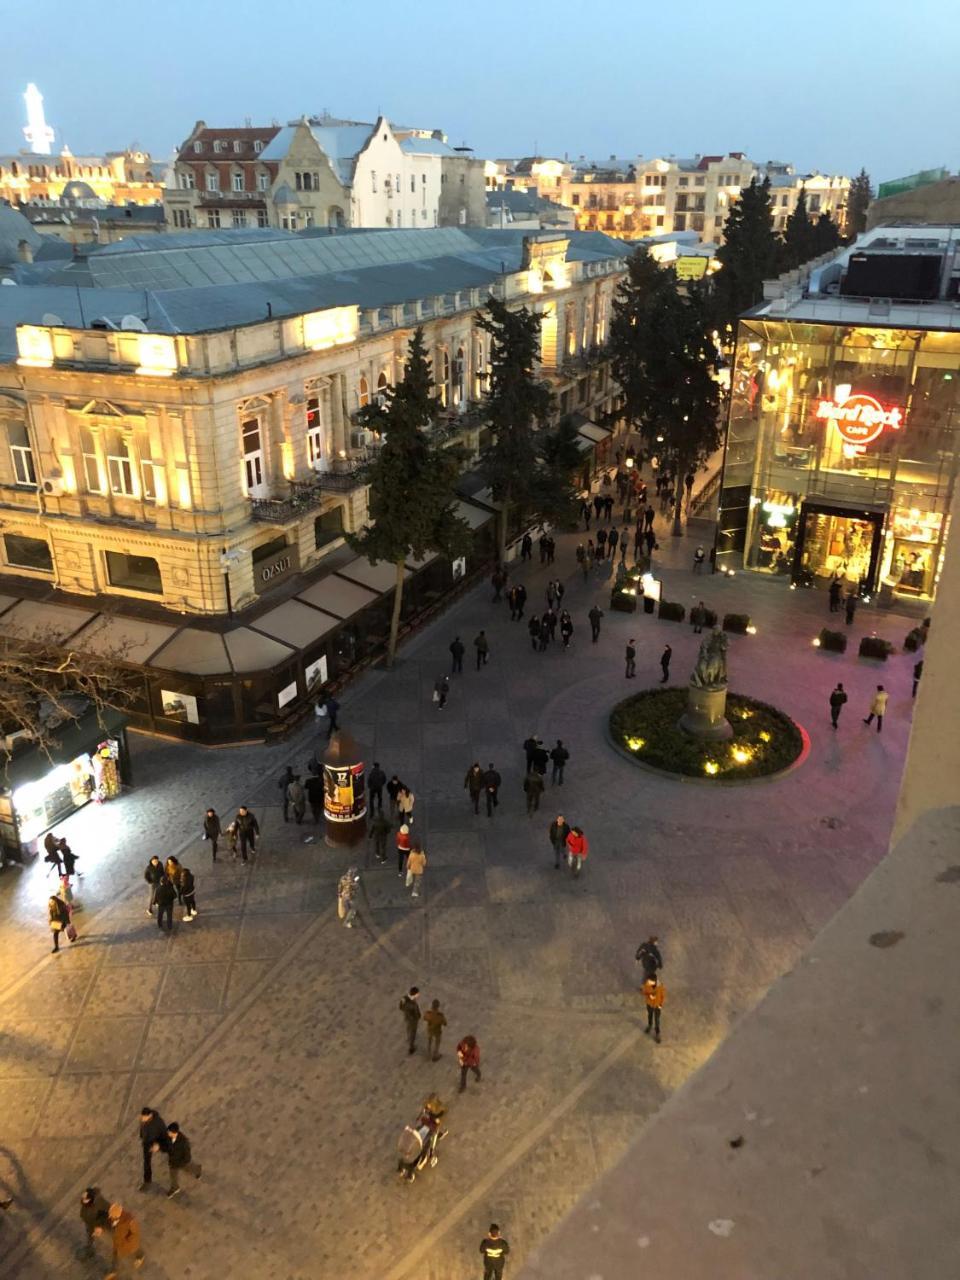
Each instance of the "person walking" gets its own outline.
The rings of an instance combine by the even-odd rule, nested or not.
[[[644,541],[647,558],[651,559],[654,551],[657,547],[656,535],[652,527],[648,527],[645,532],[644,537]]]
[[[174,883],[165,873],[156,886],[157,922],[159,928],[162,932],[164,916],[167,920],[167,931],[171,934],[173,923],[173,906],[177,899],[177,889]]]
[[[222,834],[222,830],[219,816],[213,808],[208,808],[205,813],[203,821],[203,839],[210,842],[213,862],[217,861],[218,842]]]
[[[684,478],[685,500],[686,506],[689,511],[690,504],[692,497],[692,492],[695,478],[694,473],[688,472]]]
[[[421,880],[427,864],[427,857],[419,842],[414,841],[407,858],[406,871],[406,886],[412,889],[411,897],[417,899],[420,895]]]
[[[554,581],[554,593],[556,601],[556,607],[558,611],[562,611],[562,603],[565,593],[565,586],[559,578]]]
[[[399,1003],[399,1007],[403,1015],[408,1048],[408,1055],[413,1055],[416,1050],[416,1042],[418,1026],[421,1019],[421,1010],[419,1004],[419,988],[412,986],[407,994],[402,997]]]
[[[465,653],[465,647],[458,634],[451,643],[449,648],[452,658],[452,674],[462,674],[463,670],[463,660]]]
[[[573,625],[571,616],[568,611],[564,610],[560,616],[559,626],[563,651],[567,650],[571,642],[573,633]]]
[[[339,879],[337,885],[337,916],[345,928],[352,929],[357,913],[356,905],[354,900],[360,877],[359,870],[355,867],[350,867]]]
[[[877,733],[881,732],[888,699],[889,695],[882,684],[877,686],[871,702],[869,714],[862,723],[869,726],[876,716],[877,722]]]
[[[158,1152],[168,1152],[169,1140],[167,1136],[167,1127],[160,1113],[155,1109],[145,1105],[141,1111],[139,1119],[139,1138],[142,1150],[142,1179],[139,1190],[144,1191],[152,1184],[152,1156]]]
[[[184,908],[183,920],[187,922],[192,921],[197,915],[195,878],[191,870],[182,866],[180,874],[181,901]]]
[[[550,759],[552,763],[551,780],[552,785],[563,785],[563,778],[565,766],[569,758],[569,751],[564,746],[562,740],[557,739],[555,747],[550,751]]]
[[[497,565],[491,576],[491,584],[494,589],[493,603],[500,601],[503,588],[506,584],[507,580],[507,576],[501,565]]]
[[[63,870],[63,876],[68,882],[75,874],[80,875],[76,870],[76,865],[79,857],[74,853],[65,838],[60,838],[58,844]]]
[[[595,602],[588,614],[591,628],[592,642],[597,643],[600,635],[601,621],[604,615],[604,610],[603,612]]]
[[[606,559],[606,554],[607,532],[602,526],[597,528],[596,539],[596,557],[598,561]]]
[[[636,672],[636,651],[634,639],[630,639],[627,644],[625,651],[625,661],[626,665],[625,678],[635,678]]]
[[[556,544],[555,540],[551,534],[548,534],[546,541],[547,562],[548,566],[553,564],[555,558]]]
[[[85,1189],[81,1197],[80,1206],[80,1214],[86,1233],[86,1243],[81,1255],[87,1259],[93,1259],[95,1255],[94,1241],[102,1235],[104,1230],[109,1227],[109,1215],[110,1203],[97,1186],[90,1186]]]
[[[449,692],[449,678],[443,673],[435,682],[433,694],[433,700],[439,710],[444,709]]]
[[[62,861],[59,841],[52,831],[47,833],[44,839],[44,846],[45,850],[44,861],[50,864],[51,868],[55,868],[58,878],[63,874]]]
[[[855,590],[851,588],[845,599],[845,621],[847,626],[851,626],[854,620],[857,606],[857,598]]]
[[[330,693],[326,693],[318,704],[318,708],[323,708],[323,714],[327,716],[328,723],[327,742],[331,739],[333,733],[339,730],[338,719],[338,714],[340,707],[339,703]]]
[[[553,610],[556,603],[556,593],[554,580],[549,580],[545,589],[545,596],[548,610]]]
[[[644,518],[645,529],[647,533],[651,533],[655,518],[655,511],[652,503],[649,503],[645,509]]]
[[[400,822],[405,823],[408,827],[413,825],[413,813],[416,797],[410,788],[402,784],[399,789],[397,796],[397,809]]]
[[[625,565],[625,563],[629,547],[629,531],[625,525],[620,531],[619,543],[621,563]],[[624,519],[629,519],[629,512],[624,512]]]
[[[521,561],[532,560],[532,538],[529,531],[525,532],[521,541]]]
[[[474,1035],[467,1035],[457,1045],[457,1056],[460,1069],[460,1079],[459,1092],[465,1091],[466,1085],[467,1072],[472,1071],[477,1081],[481,1081],[480,1062],[480,1047]]]
[[[480,1252],[484,1259],[484,1271],[483,1280],[502,1280],[506,1258],[509,1253],[510,1247],[507,1241],[502,1237],[497,1223],[491,1223],[487,1234],[480,1243]]]
[[[492,818],[494,809],[498,806],[498,794],[501,783],[501,776],[490,761],[483,779],[486,802],[486,810],[488,818]]]
[[[619,539],[619,534],[617,528],[612,528],[609,532],[607,542],[608,555],[611,559],[615,558]]]
[[[473,806],[475,815],[479,815],[479,805],[484,783],[484,773],[478,761],[475,761],[466,774],[463,788],[468,790]]]
[[[536,770],[532,770],[527,773],[523,783],[523,789],[526,795],[526,810],[528,817],[539,808],[540,801],[544,788],[544,779]]]
[[[409,832],[409,826],[404,823],[400,827],[397,833],[396,840],[396,845],[398,861],[398,876],[403,876],[405,868],[405,864],[411,848],[411,840]]]
[[[604,498],[604,508],[605,518],[608,523],[611,523],[614,504],[614,498],[612,494],[608,493]]]
[[[172,855],[167,858],[164,868],[164,873],[174,886],[176,893],[177,900],[182,906],[182,893],[180,881],[182,868],[178,858]]]
[[[693,573],[701,574],[705,559],[705,549],[701,543],[695,550],[693,564]]]
[[[369,829],[369,836],[373,843],[374,854],[378,863],[384,864],[386,860],[386,843],[387,837],[391,830],[391,823],[384,815],[382,809],[373,816]]]
[[[518,583],[515,589],[516,595],[516,616],[517,620],[523,619],[524,614],[525,605],[527,598],[527,590],[523,583]]]
[[[478,671],[487,664],[489,657],[489,644],[484,630],[481,630],[475,638],[473,643],[476,651],[476,670]]]
[[[829,612],[834,613],[839,612],[841,606],[842,586],[839,578],[835,577],[831,580],[828,591],[829,601]]]
[[[141,1246],[141,1237],[139,1223],[130,1212],[118,1202],[110,1205],[107,1218],[111,1228],[112,1252],[112,1267],[104,1280],[118,1280],[121,1268],[125,1268],[129,1262],[136,1270],[143,1266],[145,1256]]]
[[[655,973],[646,978],[642,988],[645,999],[647,1011],[647,1025],[644,1032],[648,1035],[653,1028],[655,1041],[660,1044],[661,1038],[661,1013],[665,1000],[665,989]]]
[[[589,531],[591,515],[591,506],[588,497],[582,497],[580,503],[580,515],[584,522],[584,532]]]
[[[288,822],[290,805],[289,786],[294,780],[296,776],[292,767],[288,763],[284,773],[278,781],[278,786],[281,792],[282,801],[283,817],[284,822]]]
[[[541,647],[541,621],[538,615],[532,615],[528,622],[528,630],[531,640],[532,647],[535,652],[540,651]]]
[[[577,546],[575,554],[576,557],[577,567],[582,569],[586,556],[586,549],[582,541]]]
[[[662,673],[661,683],[666,683],[669,678],[669,670],[672,653],[672,648],[668,643],[665,647],[661,655],[660,662]]]
[[[525,755],[525,763],[526,771],[529,772],[533,767],[537,752],[540,745],[540,739],[532,733],[522,744]]]
[[[510,610],[510,621],[516,620],[517,614],[517,605],[516,601],[517,591],[516,584],[508,590],[507,600]]]
[[[542,613],[540,618],[538,652],[545,652],[552,634],[551,627],[551,619],[553,619],[553,614],[549,611]]]
[[[545,529],[541,527],[541,532],[538,541],[541,567],[547,562],[548,548],[548,535]]]
[[[643,527],[642,514],[638,518],[634,533],[633,544],[633,549],[634,559],[638,560],[640,556],[644,538]]]
[[[168,1150],[168,1161],[170,1180],[170,1187],[167,1193],[167,1198],[172,1198],[180,1193],[179,1177],[183,1173],[190,1173],[198,1181],[202,1175],[202,1165],[193,1160],[190,1141],[177,1122],[173,1122],[167,1126]]]
[[[440,1000],[435,998],[432,1002],[430,1010],[423,1013],[422,1017],[427,1029],[427,1057],[432,1061],[436,1061],[441,1057],[440,1048],[443,1029],[447,1024],[447,1020],[440,1006]]]
[[[548,835],[554,854],[554,869],[559,869],[565,852],[567,837],[570,833],[570,828],[561,813],[548,827]]]
[[[387,781],[386,776],[378,761],[374,761],[367,782],[368,793],[370,800],[371,814],[374,810],[383,813],[383,789]]]
[[[652,977],[656,978],[663,965],[662,955],[659,948],[657,935],[651,935],[638,946],[635,959],[643,966],[644,981]]]
[[[158,856],[152,855],[144,871],[144,879],[149,887],[149,895],[148,906],[146,914],[152,917],[154,907],[156,903],[156,891],[164,872],[163,866]],[[216,847],[214,843],[214,857]],[[204,826],[206,832],[206,820]]]
[[[324,785],[322,776],[311,772],[304,784],[304,789],[314,825],[318,824],[323,816],[324,806]],[[382,798],[380,804],[382,811]]]
[[[701,634],[706,618],[706,609],[702,600],[691,610],[690,619],[694,634]]]
[[[70,935],[70,909],[66,901],[60,896],[55,894],[50,896],[48,900],[48,923],[53,939],[52,953],[59,953],[60,932],[67,931],[71,942],[76,941],[76,930]]]
[[[582,871],[584,862],[589,852],[589,844],[585,835],[580,827],[575,826],[570,829],[565,842],[568,862],[573,869],[574,859],[579,859],[579,866],[574,869]]]
[[[259,825],[255,815],[244,805],[240,805],[234,820],[242,862],[248,862],[247,851],[249,847],[251,853],[256,853],[256,840],[259,833]]]
[[[387,784],[386,789],[390,805],[390,810],[391,818],[395,817],[397,812],[397,801],[399,792],[403,785],[397,774],[393,774]]]
[[[543,779],[545,777],[550,758],[549,754],[542,744],[542,740],[538,737],[536,741],[536,746],[532,758],[532,767]]]
[[[838,683],[830,695],[829,700],[832,727],[836,730],[838,727],[838,721],[842,708],[848,699],[842,683]]]
[[[549,608],[543,616],[550,642],[554,642],[558,619],[557,614]]]
[[[286,795],[287,802],[292,809],[294,820],[297,825],[302,824],[306,809],[306,793],[299,776],[295,775],[288,785]]]
[[[922,676],[924,663],[922,659],[913,666],[912,691],[911,697],[915,699],[920,681]]]

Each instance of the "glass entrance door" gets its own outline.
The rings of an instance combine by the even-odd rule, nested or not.
[[[827,588],[835,578],[841,581],[845,591],[852,589],[860,593],[870,593],[875,588],[884,516],[878,512],[852,511],[844,508],[804,502],[801,508],[794,566],[794,580],[803,585]]]

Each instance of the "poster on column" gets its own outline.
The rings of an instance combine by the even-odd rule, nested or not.
[[[366,812],[365,781],[365,767],[362,763],[346,766],[324,764],[324,805],[325,817],[332,822],[353,822],[365,816]]]

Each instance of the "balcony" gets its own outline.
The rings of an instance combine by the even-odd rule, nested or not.
[[[284,497],[261,498],[251,499],[251,518],[255,521],[280,525],[294,522],[307,513],[322,505],[325,498],[334,493],[346,493],[364,485],[363,468],[360,464],[350,463],[341,470],[316,474],[314,478],[304,482],[288,481],[288,492]]]

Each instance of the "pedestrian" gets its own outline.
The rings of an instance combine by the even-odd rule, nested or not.
[[[829,700],[832,727],[837,730],[839,717],[843,706],[847,701],[847,696],[842,683],[838,683],[830,695]]]
[[[554,869],[559,869],[561,865],[561,860],[565,853],[567,837],[570,833],[570,828],[561,813],[548,827],[548,835],[554,854]]]
[[[149,887],[149,895],[148,906],[146,914],[152,916],[154,906],[156,902],[156,889],[164,873],[163,865],[157,855],[152,855],[144,871],[144,879]],[[206,831],[206,821],[204,825]]]
[[[842,586],[839,578],[835,577],[831,580],[828,591],[829,599],[829,613],[835,613],[840,610],[842,593]]]
[[[645,509],[644,518],[645,528],[647,533],[651,532],[655,517],[655,511],[653,505],[649,504]]]
[[[397,797],[397,809],[400,822],[412,827],[413,821],[413,813],[416,797],[408,786],[401,784]]]
[[[405,868],[405,863],[411,847],[411,840],[409,832],[409,826],[404,822],[399,828],[396,838],[396,845],[398,861],[398,876],[403,876]]]
[[[489,644],[484,630],[481,630],[474,640],[474,645],[476,652],[476,668],[478,672],[481,667],[486,665],[489,657]]]
[[[543,778],[536,770],[532,770],[527,773],[523,783],[523,789],[526,795],[526,811],[528,816],[539,809],[540,798],[543,792],[544,786]]]
[[[591,628],[592,642],[597,643],[600,633],[601,620],[605,613],[599,608],[598,604],[595,603],[589,611],[588,616]]]
[[[76,941],[76,930],[71,935],[70,909],[66,901],[60,896],[55,894],[48,899],[48,922],[53,940],[52,953],[59,953],[59,944],[61,931],[67,931],[71,942]]]
[[[367,784],[371,813],[375,810],[383,813],[383,788],[387,781],[386,776],[378,761],[374,761],[373,765],[367,780]]]
[[[572,619],[568,611],[564,610],[561,614],[560,619],[559,626],[562,644],[562,648],[566,650],[571,642],[573,633],[573,626]]]
[[[652,977],[656,977],[663,964],[662,956],[659,948],[657,935],[651,935],[639,945],[636,954],[636,960],[643,966],[644,980]]]
[[[657,547],[656,535],[651,527],[648,527],[644,535],[644,542],[646,553],[648,559],[652,557],[653,552]]]
[[[529,619],[528,626],[528,630],[531,640],[532,647],[535,652],[541,650],[541,620],[536,614]]]
[[[421,1016],[421,1012],[419,1004],[419,990],[416,986],[412,986],[407,994],[402,997],[399,1003],[399,1007],[403,1015],[409,1055],[413,1055],[416,1050],[416,1041],[418,1026]]]
[[[259,825],[255,815],[244,805],[240,805],[234,820],[242,862],[247,862],[247,850],[256,853],[256,840],[259,833]]]
[[[427,857],[419,842],[414,841],[407,858],[406,871],[406,886],[412,889],[411,898],[418,898],[420,894],[420,886],[427,862]]]
[[[705,559],[705,550],[702,544],[697,546],[694,555],[693,568],[693,572],[697,574],[701,573]]]
[[[434,702],[440,710],[444,709],[449,692],[449,678],[444,674],[439,676],[434,685],[433,698]]]
[[[378,863],[383,864],[386,860],[386,839],[391,829],[391,822],[384,816],[382,809],[374,816],[370,824],[369,833],[374,845],[374,852]]]
[[[615,557],[619,539],[618,529],[612,528],[609,532],[607,540],[608,555],[612,559]]]
[[[222,829],[218,814],[213,808],[208,808],[205,813],[203,821],[203,840],[211,842],[212,861],[217,862],[218,843],[222,833]]]
[[[101,1236],[105,1228],[109,1226],[109,1215],[110,1203],[97,1186],[86,1187],[81,1197],[80,1206],[80,1214],[86,1233],[86,1244],[82,1252],[84,1258],[91,1259],[95,1257],[94,1240]]]
[[[546,627],[547,633],[551,642],[555,639],[558,618],[556,613],[552,610],[548,610],[543,616],[546,623]]]
[[[480,1252],[484,1259],[484,1271],[483,1280],[502,1280],[505,1262],[510,1247],[507,1241],[500,1235],[499,1226],[495,1223],[491,1223],[487,1234],[481,1242],[480,1247]]]
[[[702,600],[691,610],[690,619],[694,634],[701,634],[706,617],[706,609]]]
[[[845,599],[845,621],[847,626],[851,626],[854,620],[857,605],[857,597],[855,591],[851,588]]]
[[[558,611],[561,610],[563,600],[565,593],[565,586],[559,578],[554,581],[554,590],[556,601],[556,607]]]
[[[604,498],[604,508],[605,518],[609,524],[612,519],[612,515],[614,504],[614,499],[613,495],[608,493]]]
[[[642,989],[645,999],[647,1011],[647,1025],[644,1032],[648,1035],[653,1028],[655,1041],[660,1044],[661,1038],[661,1011],[665,1001],[665,989],[655,973],[645,979]]]
[[[912,692],[911,697],[915,698],[917,693],[918,687],[922,676],[924,663],[922,659],[915,664],[913,669]]]
[[[549,754],[542,744],[542,740],[538,737],[536,741],[536,746],[532,758],[532,769],[545,779],[547,767],[550,759]]]
[[[665,647],[661,655],[660,662],[662,673],[661,683],[666,683],[669,678],[669,670],[672,653],[672,648],[668,643]]]
[[[555,584],[553,580],[549,580],[545,590],[545,594],[548,610],[552,610],[556,602]]]
[[[578,870],[582,870],[583,863],[589,853],[589,844],[585,835],[580,827],[574,826],[569,831],[565,842],[568,864],[573,868],[575,859],[579,860]]]
[[[493,811],[498,805],[498,794],[501,783],[501,776],[490,761],[484,775],[484,789],[486,800],[486,810],[488,818],[493,817]]]
[[[625,525],[620,532],[619,542],[621,563],[625,563],[628,550],[629,538],[629,532]]]
[[[182,904],[181,873],[182,868],[179,861],[176,857],[171,855],[166,861],[164,868],[164,873],[174,886],[178,903]]]
[[[345,928],[352,929],[357,913],[355,901],[355,892],[360,880],[359,870],[355,867],[351,867],[339,878],[337,886],[337,910],[338,918],[343,924]],[[379,815],[380,820],[385,822],[383,815]]]
[[[597,548],[596,555],[597,560],[603,560],[606,556],[607,531],[603,527],[599,527],[596,534],[596,544]]]
[[[593,499],[593,505],[596,519],[599,522],[603,508],[603,497],[598,492]]]
[[[580,514],[584,522],[584,530],[589,532],[591,513],[591,506],[587,498],[585,497],[580,500]]]
[[[637,524],[635,528],[633,542],[633,552],[635,560],[639,558],[643,542],[643,537],[642,518],[638,518]]]
[[[449,648],[452,658],[452,674],[463,673],[463,660],[465,652],[465,647],[458,634],[451,643]]]
[[[459,1043],[457,1047],[457,1055],[460,1068],[460,1079],[459,1092],[465,1092],[467,1072],[472,1070],[477,1081],[481,1081],[480,1062],[480,1047],[474,1035],[467,1035]]]
[[[546,542],[547,560],[547,564],[551,565],[554,563],[556,547],[556,542],[552,535],[548,534]]]
[[[521,541],[521,561],[532,560],[532,538],[529,531],[525,532]]]
[[[326,693],[317,704],[317,715],[327,716],[328,724],[327,741],[329,741],[333,734],[339,727],[337,718],[340,706],[339,702],[330,693]]]
[[[198,1181],[202,1175],[202,1166],[193,1160],[190,1142],[186,1134],[182,1132],[177,1122],[173,1122],[167,1126],[168,1147],[168,1160],[170,1179],[170,1186],[166,1198],[173,1198],[180,1192],[179,1177],[184,1172],[192,1174]]]
[[[283,817],[284,822],[288,822],[290,805],[289,786],[294,780],[296,776],[292,767],[288,763],[284,773],[278,781],[278,786],[281,792],[282,801]]]
[[[527,591],[523,583],[518,583],[515,589],[517,609],[517,620],[522,619],[524,612],[525,605],[527,597]]]
[[[592,568],[597,557],[597,551],[593,539],[588,539],[586,551],[586,559],[589,567]]]
[[[692,492],[695,478],[694,473],[688,472],[684,478],[684,484],[686,499],[686,504],[689,510],[692,497]]]
[[[45,850],[44,861],[50,864],[51,868],[56,868],[58,879],[62,872],[62,861],[59,841],[52,831],[46,834],[44,841],[44,846]]]
[[[484,773],[478,761],[475,761],[465,775],[464,788],[468,790],[475,814],[479,816],[479,808],[480,798],[483,788]]]
[[[183,921],[187,922],[192,921],[197,915],[195,878],[191,870],[182,866],[180,875],[181,901],[184,907]]]
[[[69,881],[74,874],[81,874],[76,872],[76,865],[79,858],[73,852],[65,838],[61,838],[58,843],[58,848],[60,853],[64,877]]]
[[[398,776],[399,775],[393,774],[386,787],[390,804],[390,809],[391,817],[395,817],[397,810],[397,799],[400,790],[403,785]]]
[[[555,747],[550,751],[550,759],[552,763],[551,783],[555,785],[563,785],[564,768],[569,758],[569,751],[564,746],[562,740],[557,739]]]
[[[427,1028],[427,1056],[432,1061],[437,1061],[441,1055],[439,1051],[443,1029],[447,1024],[447,1020],[441,1009],[439,998],[432,1001],[430,1010],[424,1012],[422,1016]]]
[[[543,565],[547,562],[548,542],[548,537],[546,530],[542,530],[538,540],[540,559],[540,564]]]
[[[323,778],[319,775],[311,773],[307,778],[304,786],[314,825],[318,824],[323,816],[324,806],[324,787]],[[382,798],[380,803],[382,811]]]
[[[635,678],[636,672],[636,651],[634,639],[630,639],[627,644],[625,651],[626,670],[625,673],[626,678]]]
[[[145,1105],[141,1110],[139,1121],[139,1139],[142,1147],[143,1165],[143,1175],[139,1189],[144,1192],[152,1183],[152,1156],[159,1151],[166,1153],[169,1147],[166,1124],[157,1110]]]
[[[889,695],[882,684],[877,686],[871,702],[869,714],[862,722],[868,726],[876,716],[877,719],[877,733],[882,731],[883,720]]]
[[[507,576],[500,565],[497,565],[494,570],[491,576],[491,584],[494,590],[493,602],[499,602],[503,588],[506,584]]]
[[[129,1262],[137,1269],[143,1266],[145,1256],[141,1246],[141,1239],[139,1223],[128,1210],[119,1203],[111,1204],[108,1213],[108,1220],[112,1230],[112,1268],[104,1280],[117,1280],[121,1269]]]
[[[177,899],[177,889],[174,883],[165,873],[156,886],[156,901],[158,910],[157,919],[158,927],[162,932],[164,916],[167,917],[167,932],[172,933],[173,915],[173,906]]]
[[[292,809],[295,822],[298,826],[302,823],[306,810],[306,793],[299,776],[294,776],[287,788],[287,800]]]
[[[577,545],[576,552],[576,558],[577,566],[582,569],[586,556],[586,548],[582,542]]]
[[[516,602],[517,588],[515,584],[508,592],[507,599],[510,610],[510,620],[516,620],[517,614],[517,607]]]

